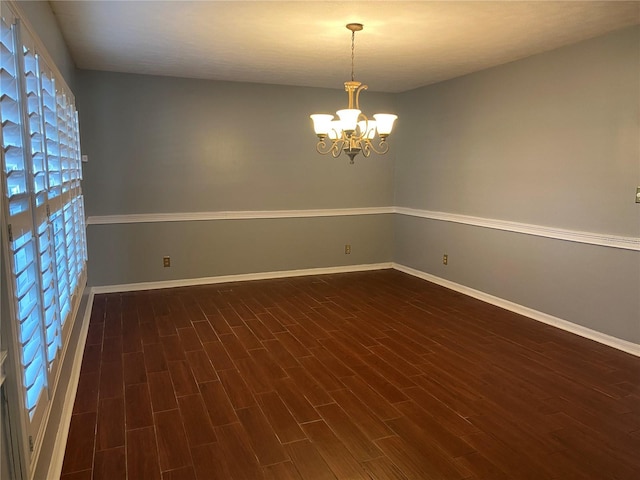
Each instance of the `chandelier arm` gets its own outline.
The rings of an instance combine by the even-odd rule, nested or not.
[[[366,140],[365,140],[361,142],[362,148],[361,152],[365,158],[369,157],[371,153],[371,145],[370,141]]]
[[[333,158],[335,158],[339,157],[342,152],[342,146],[345,142],[342,140],[337,140],[333,142],[331,150],[331,154]]]
[[[316,149],[317,152],[322,155],[326,155],[331,154],[335,158],[339,157],[346,143],[344,139],[337,139],[331,141],[329,146],[324,139],[317,142]]]
[[[356,89],[355,94],[355,107],[356,109],[360,109],[359,104],[359,96],[361,91],[363,90],[367,90],[369,86],[365,85],[361,85]]]
[[[360,131],[359,139],[365,142],[366,143],[367,138],[366,140],[367,133],[369,130],[369,119],[365,114],[361,112],[358,117],[358,122],[363,121],[365,122],[365,129]]]
[[[333,144],[334,142],[329,146],[328,147],[324,139],[323,139],[319,141],[318,140],[316,147],[316,149],[318,153],[324,155],[329,154],[332,150],[334,146]]]
[[[386,154],[389,150],[389,146],[388,144],[385,140],[381,140],[377,149],[376,147],[370,140],[366,140],[366,142],[367,148],[380,155]]]

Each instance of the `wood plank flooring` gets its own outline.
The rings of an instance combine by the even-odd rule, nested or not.
[[[95,296],[63,468],[62,480],[295,479],[640,479],[640,359],[393,270],[305,277]]]

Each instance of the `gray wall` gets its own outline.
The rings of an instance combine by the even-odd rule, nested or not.
[[[393,222],[392,215],[367,215],[326,218],[231,220],[144,223],[113,225],[91,225],[88,230],[91,279],[98,285],[112,285],[164,280],[174,280],[215,276],[391,262]],[[171,268],[163,268],[161,258],[166,255],[171,257]],[[344,255],[344,244],[352,244],[352,254]]]
[[[338,159],[317,155],[309,114],[343,106],[347,98],[343,90],[303,88],[197,80],[85,71],[79,71],[76,96],[79,109],[83,153],[90,157],[83,169],[86,212],[89,217],[138,213],[163,213],[262,210],[322,209],[388,206],[392,204],[394,154],[357,159],[354,166],[344,156]],[[103,285],[353,264],[391,262],[392,250],[392,221],[387,214],[374,216],[294,219],[148,223],[89,226],[89,284]],[[362,98],[366,111],[395,110],[393,95],[366,92]],[[171,269],[161,268],[163,255],[173,256]],[[352,255],[344,255],[344,244],[352,244]]]
[[[634,203],[636,185],[640,185],[640,61],[640,27],[634,27],[478,73],[401,94],[398,99],[403,128],[398,131],[399,154],[395,167],[395,203],[399,206],[606,234],[638,237],[640,233],[640,205]],[[640,253],[631,251],[569,242],[424,219],[399,216],[395,220],[394,261],[629,341],[640,343]],[[449,254],[449,266],[442,266],[442,254]]]
[[[615,337],[640,344],[640,312],[638,296],[640,291],[639,252],[577,243],[471,226],[398,215],[395,219],[396,238],[394,256],[396,262],[557,317]],[[448,253],[448,266],[443,265],[441,256]]]
[[[310,113],[322,112],[333,106],[337,110],[346,104],[347,94],[341,90],[263,85],[87,71],[78,71],[79,87],[76,94],[80,117],[83,153],[89,154],[89,163],[84,166],[85,203],[88,216],[136,213],[150,213],[364,207],[389,205],[393,195],[393,152],[383,157],[358,158],[355,165],[349,165],[348,159],[323,157],[315,152],[316,137],[311,126]],[[393,95],[365,92],[361,98],[368,112],[394,108]]]
[[[400,114],[398,129],[391,140],[392,152],[385,157],[358,158],[355,164],[316,155],[308,114],[344,104],[345,93],[337,90],[231,83],[84,71],[78,72],[77,99],[80,111],[83,151],[91,160],[84,166],[87,215],[365,207],[394,205],[596,233],[637,237],[640,233],[639,209],[633,200],[640,177],[638,130],[640,28],[634,27],[491,69],[398,95],[367,93],[362,98],[367,111],[391,109]],[[640,342],[640,261],[638,253],[397,215],[363,217],[89,225],[90,285],[104,285],[331,266],[394,261],[628,341]],[[160,257],[171,254],[174,266],[163,270]],[[441,268],[442,253],[450,254],[450,266]],[[354,245],[351,257],[342,253],[345,242]]]

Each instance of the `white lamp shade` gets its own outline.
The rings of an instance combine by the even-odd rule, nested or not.
[[[331,123],[333,119],[333,115],[325,114],[313,114],[309,116],[313,121],[315,133],[318,135],[327,135],[330,131],[331,127]]]
[[[377,121],[372,120],[367,121],[362,121],[358,122],[358,124],[362,137],[369,140],[374,138],[376,133],[376,125]]]
[[[334,120],[330,122],[330,130],[328,131],[328,135],[331,140],[335,140],[341,138],[342,134],[342,129],[341,122],[338,120]]]
[[[397,118],[397,115],[391,114],[375,114],[374,117],[377,123],[378,134],[383,135],[389,135],[393,128],[394,123]]]
[[[345,109],[337,111],[343,130],[352,131],[356,129],[358,118],[361,112],[359,109]]]

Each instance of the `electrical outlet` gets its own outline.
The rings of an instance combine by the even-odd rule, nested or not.
[[[636,203],[640,203],[640,186],[637,187],[637,188],[635,200]]]
[[[448,256],[449,255],[445,254],[443,256],[443,263],[444,265],[448,265]]]
[[[344,253],[347,254],[351,254],[351,245],[349,244],[345,244],[345,248]]]
[[[171,265],[171,260],[169,256],[165,256],[164,258],[163,256],[163,267],[170,267]]]

